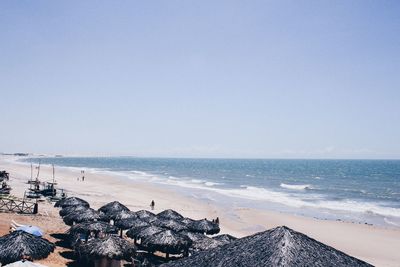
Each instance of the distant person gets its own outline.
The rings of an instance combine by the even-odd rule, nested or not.
[[[154,200],[152,200],[150,205],[152,210],[154,210],[155,204]]]
[[[85,177],[86,176],[82,176],[82,181],[84,181]]]
[[[215,220],[215,223],[219,225],[219,218],[218,216]]]

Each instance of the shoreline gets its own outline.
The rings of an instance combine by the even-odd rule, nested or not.
[[[215,202],[191,198],[158,184],[154,184],[124,178],[109,174],[91,173],[85,173],[85,182],[75,180],[82,168],[77,169],[57,168],[56,177],[60,187],[67,190],[69,196],[78,196],[84,198],[95,208],[114,200],[118,200],[133,210],[150,209],[149,203],[153,198],[156,203],[154,212],[157,213],[165,209],[172,208],[186,216],[198,219],[207,218],[212,219],[218,216],[220,220],[221,233],[227,233],[240,237],[273,228],[277,226],[284,225],[353,256],[361,259],[377,266],[397,266],[400,261],[400,256],[397,252],[400,248],[400,230],[385,227],[340,221],[333,221],[300,216],[279,212],[239,207],[223,208]],[[0,169],[10,172],[10,184],[13,188],[12,194],[21,197],[27,186],[26,182],[30,177],[30,163],[13,162],[4,157],[0,157]],[[41,165],[41,177],[51,177],[52,173],[51,166]]]

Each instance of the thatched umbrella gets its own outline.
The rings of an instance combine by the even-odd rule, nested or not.
[[[185,218],[182,215],[175,211],[171,209],[167,209],[157,214],[157,215],[158,218],[162,218],[176,220],[181,220]]]
[[[121,238],[123,234],[123,230],[133,228],[135,229],[141,227],[147,226],[151,225],[149,223],[138,218],[125,218],[127,219],[122,219],[115,222],[115,226],[117,226],[120,230],[120,236]]]
[[[131,211],[122,210],[120,211],[116,211],[107,213],[106,215],[108,219],[109,220],[113,220],[115,221],[123,219],[134,218],[138,218],[138,217],[135,212]]]
[[[135,212],[138,217],[139,218],[148,222],[149,222],[153,221],[157,219],[157,216],[153,213],[149,211],[145,210],[140,210]]]
[[[227,234],[220,234],[222,235],[218,235],[211,238],[218,241],[219,241],[225,244],[229,243],[236,240],[237,238],[231,235]]]
[[[185,230],[188,230],[187,226],[182,223],[179,221],[174,220],[172,219],[160,218],[153,221],[152,220],[151,224],[157,226],[170,229],[175,231],[178,232]]]
[[[191,257],[161,265],[164,267],[171,266],[177,267],[206,266],[321,266],[371,266],[371,265],[317,241],[303,234],[283,226],[249,236],[239,239],[223,246],[194,254]]]
[[[86,206],[79,205],[77,206],[68,206],[64,208],[59,211],[59,215],[63,217],[73,212],[80,211],[88,209],[88,207]]]
[[[201,251],[217,247],[223,245],[224,243],[220,241],[217,241],[205,235],[200,233],[196,233],[187,231],[184,231],[180,233],[184,235],[185,235],[191,239],[193,243],[192,244],[190,249],[194,251]]]
[[[203,220],[197,220],[193,222],[188,224],[187,227],[190,231],[201,233],[212,234],[216,234],[220,232],[220,229],[218,224],[210,221],[206,219],[201,219]]]
[[[188,248],[192,245],[192,241],[186,236],[171,230],[167,230],[154,234],[153,236],[146,238],[142,240],[141,245],[145,247],[151,251],[160,251],[166,253],[166,257],[168,258],[170,254],[179,254],[183,252],[186,256],[188,253]]]
[[[150,237],[157,233],[167,230],[165,228],[159,227],[153,225],[149,225],[149,226],[140,227],[136,228],[132,228],[127,231],[126,235],[136,241],[138,239],[142,239]]]
[[[56,202],[54,206],[56,207],[60,207],[64,208],[68,206],[85,206],[89,208],[90,206],[88,202],[80,198],[76,197],[67,197],[69,198],[62,199]]]
[[[22,231],[15,231],[11,233],[0,238],[0,262],[3,264],[11,263],[20,260],[24,257],[28,257],[34,260],[42,259],[47,257],[50,253],[54,251],[55,245],[47,240]]]
[[[76,249],[80,255],[89,259],[100,259],[104,258],[112,260],[123,260],[121,259],[130,260],[133,255],[135,254],[136,248],[134,244],[117,236],[111,235],[104,238],[92,239],[85,243],[79,245]]]
[[[86,221],[96,221],[100,219],[101,217],[99,212],[94,210],[90,208],[88,208],[88,209],[80,211],[73,212],[64,217],[63,216],[63,221],[68,225],[73,225],[74,223],[78,223]]]
[[[129,211],[129,209],[124,205],[117,201],[113,201],[113,202],[108,203],[99,208],[98,211],[100,211],[106,214],[111,213],[113,213],[119,211]]]
[[[80,233],[88,235],[91,233],[95,233],[96,237],[99,232],[104,233],[117,234],[119,229],[115,226],[105,222],[99,221],[94,222],[88,221],[90,222],[83,222],[72,226],[69,231],[70,234]]]
[[[196,220],[194,220],[190,218],[186,217],[181,220],[179,221],[181,222],[185,225],[187,225],[195,221]]]

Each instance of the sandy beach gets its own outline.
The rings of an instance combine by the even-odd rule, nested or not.
[[[122,177],[100,174],[85,173],[85,181],[77,181],[81,171],[77,169],[56,168],[56,177],[59,187],[67,190],[68,196],[78,196],[90,202],[92,207],[97,208],[110,201],[117,200],[124,204],[132,210],[149,209],[150,200],[154,199],[156,203],[154,212],[158,213],[165,209],[172,208],[185,216],[197,219],[220,217],[221,233],[228,233],[240,237],[282,225],[285,225],[355,257],[377,266],[400,266],[400,229],[392,229],[370,225],[335,221],[321,220],[276,212],[243,208],[232,208],[228,210],[210,201],[202,201],[189,198],[179,194],[175,191],[151,183],[133,181]],[[40,225],[46,232],[46,236],[50,241],[54,241],[50,233],[63,233],[68,228],[58,215],[58,210],[54,208],[48,203],[44,203],[39,206],[39,215],[33,216],[0,213],[0,236],[7,233],[12,219],[21,223]],[[12,162],[10,158],[4,157],[0,159],[0,170],[7,170],[10,174],[10,184],[13,188],[12,194],[21,198],[27,186],[26,182],[30,176],[30,165]],[[55,252],[40,263],[52,266],[65,266],[66,260],[58,254],[64,250],[58,247]],[[51,179],[52,169],[48,166],[41,166],[41,181]]]

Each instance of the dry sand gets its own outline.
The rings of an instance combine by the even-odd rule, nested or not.
[[[228,209],[219,207],[215,203],[196,200],[179,194],[175,191],[153,184],[129,180],[122,177],[100,174],[85,173],[85,182],[76,180],[81,175],[79,170],[74,170],[63,168],[57,168],[56,177],[60,187],[66,189],[69,196],[79,196],[90,202],[92,207],[97,208],[110,201],[117,200],[126,205],[132,210],[149,209],[150,200],[154,199],[156,203],[155,213],[171,207],[185,216],[197,219],[220,217],[221,233],[228,233],[240,237],[275,227],[280,225],[284,225],[308,235],[339,250],[377,266],[400,266],[400,229],[392,229],[375,226],[336,221],[321,220],[275,212],[262,210],[235,208]],[[36,216],[17,215],[0,213],[0,235],[7,233],[11,218],[19,222],[38,225],[48,233],[63,233],[67,228],[58,216],[58,211],[49,204],[42,204],[39,208],[40,214]],[[3,156],[0,160],[0,170],[7,170],[10,174],[11,180],[10,184],[13,188],[12,195],[22,197],[27,186],[26,182],[30,176],[30,166],[12,162]],[[56,252],[41,262],[50,266],[65,266],[67,260],[59,256],[60,252],[66,253],[64,248],[57,248]],[[52,169],[47,166],[41,166],[41,180],[51,179]],[[51,241],[55,241],[54,237],[46,235]]]

